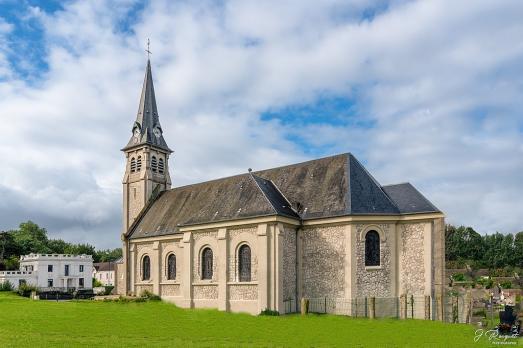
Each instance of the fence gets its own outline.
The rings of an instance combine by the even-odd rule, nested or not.
[[[469,323],[473,322],[473,302],[471,297],[466,294],[458,294],[449,296],[437,297],[425,296],[403,295],[399,297],[365,297],[350,299],[344,299],[324,297],[320,298],[305,298],[308,302],[308,313],[314,313],[344,315],[355,317],[380,318],[418,319],[435,320],[441,320],[452,323]],[[302,304],[294,299],[289,299],[284,302],[284,314],[296,313],[300,312]],[[490,316],[497,317],[497,310]]]

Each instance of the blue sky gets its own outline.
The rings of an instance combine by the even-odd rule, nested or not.
[[[29,218],[48,228],[51,236],[108,247],[119,246],[122,174],[125,160],[119,149],[126,143],[135,116],[145,66],[147,37],[151,39],[152,63],[160,117],[167,142],[175,151],[170,163],[174,186],[236,174],[250,168],[261,169],[344,152],[353,152],[382,184],[410,181],[447,214],[449,223],[470,225],[482,233],[521,231],[523,211],[523,86],[521,78],[523,74],[523,4],[519,1],[370,1],[362,0],[340,1],[150,1],[116,0],[70,1],[26,1],[0,0],[0,106],[3,135],[0,139],[0,155],[6,164],[0,179],[0,230],[8,229]]]

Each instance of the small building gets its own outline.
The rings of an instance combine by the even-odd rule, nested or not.
[[[102,285],[107,286],[114,286],[116,279],[116,261],[111,261],[109,262],[102,262],[93,264],[93,272],[92,277],[99,281]]]
[[[80,289],[85,288],[89,289],[92,288],[92,278],[93,260],[91,255],[50,254],[28,254],[20,257],[20,269],[17,271],[4,271],[0,272],[0,282],[9,281],[15,289],[24,283],[35,286],[41,289],[55,288],[70,289],[75,288]]]

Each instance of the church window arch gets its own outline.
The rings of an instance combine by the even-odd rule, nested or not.
[[[133,156],[131,159],[130,166],[131,173],[137,172],[136,171],[136,160]]]
[[[176,278],[176,255],[172,253],[168,255],[167,260],[167,279],[170,280],[175,280]]]
[[[158,166],[158,164],[156,156],[152,156],[151,161],[151,168],[153,172],[157,172]]]
[[[238,250],[238,273],[240,282],[247,282],[251,281],[251,248],[246,244],[242,244]]]
[[[136,166],[136,170],[138,173],[141,169],[142,163],[142,157],[140,156],[137,157]]]
[[[366,233],[365,238],[365,266],[380,266],[380,237],[377,231],[371,230]]]
[[[213,277],[213,253],[211,248],[207,247],[203,249],[201,256],[201,278],[204,280],[211,280]]]
[[[163,158],[160,158],[158,162],[158,170],[159,174],[163,174],[164,172],[164,162]]]
[[[150,259],[148,255],[145,255],[142,259],[142,280],[150,280],[150,273],[151,275],[150,268],[151,268]]]

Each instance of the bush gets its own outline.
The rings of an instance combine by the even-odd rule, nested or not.
[[[36,287],[32,285],[22,284],[18,287],[17,293],[21,296],[26,297],[30,297],[32,291],[36,291],[37,289]]]
[[[512,287],[512,283],[509,281],[504,281],[500,283],[500,287],[504,289],[511,289]]]
[[[262,311],[261,311],[260,315],[263,316],[278,316],[280,315],[278,311],[274,310],[271,310],[267,308]]]
[[[478,310],[474,312],[473,311],[473,316],[486,318],[486,311],[483,307],[483,309]]]
[[[95,287],[102,287],[103,285],[99,280],[93,277],[92,280],[92,286]]]
[[[145,300],[152,301],[160,301],[161,299],[161,297],[157,295],[156,295],[151,292],[147,290],[143,290],[139,297]]]
[[[13,289],[13,285],[8,281],[4,281],[6,282],[0,283],[0,291],[12,291]]]
[[[493,280],[489,278],[478,278],[476,282],[481,285],[487,289],[491,289],[493,285]]]
[[[455,281],[465,281],[465,275],[461,273],[457,273],[452,275],[452,279]]]
[[[104,287],[105,288],[104,295],[110,295],[112,291],[114,288],[114,286],[109,285]]]

